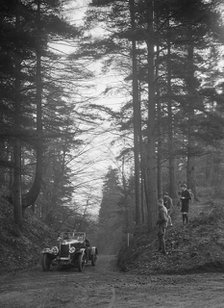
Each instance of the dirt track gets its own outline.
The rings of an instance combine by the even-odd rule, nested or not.
[[[38,267],[31,271],[5,275],[1,277],[0,288],[0,308],[56,308],[61,307],[70,308],[74,307],[78,308],[103,307],[107,308],[158,307],[210,307],[214,308],[219,307],[224,307],[224,274],[208,274],[177,276],[145,276],[131,275],[118,272],[115,267],[115,257],[111,256],[101,256],[96,267],[87,266],[83,274],[74,269],[58,271],[44,272]]]

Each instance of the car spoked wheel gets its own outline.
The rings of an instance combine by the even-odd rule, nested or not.
[[[80,254],[78,258],[78,268],[79,272],[81,272],[85,269],[84,268],[86,262],[86,259],[84,254]]]
[[[95,267],[96,263],[97,258],[95,254],[93,256],[92,254],[91,263],[93,267],[94,265]]]
[[[48,253],[47,255],[46,253],[42,255],[42,257],[41,262],[43,271],[49,271],[50,269],[51,264],[51,260],[48,255]]]

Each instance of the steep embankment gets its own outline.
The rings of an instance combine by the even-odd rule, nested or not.
[[[1,203],[0,212],[0,272],[12,271],[25,268],[32,265],[39,263],[40,253],[41,249],[45,246],[52,243],[56,237],[52,230],[50,230],[47,226],[37,219],[31,215],[27,214],[24,220],[24,225],[22,234],[18,236],[15,231],[15,226],[13,220],[13,215],[12,206],[6,202],[3,198],[0,198],[0,205]]]
[[[197,202],[192,205],[190,215],[191,220],[189,224],[184,226],[182,225],[178,207],[176,210],[176,217],[174,221],[174,226],[167,229],[166,242],[168,254],[165,256],[157,251],[157,244],[156,233],[149,236],[145,234],[137,235],[129,249],[123,249],[120,251],[118,264],[122,270],[143,274],[171,273],[176,274],[196,272],[219,271],[224,271],[224,209],[223,202],[217,202],[215,203],[211,202]]]

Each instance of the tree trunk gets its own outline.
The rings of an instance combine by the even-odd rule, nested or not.
[[[154,70],[154,40],[153,17],[154,14],[153,9],[153,0],[149,0],[147,3],[148,9],[148,36],[146,41],[148,54],[147,53],[148,76],[148,117],[147,138],[148,136],[147,145],[147,168],[146,172],[147,176],[147,182],[146,184],[148,205],[148,225],[149,231],[153,229],[156,225],[157,217],[158,213],[157,202],[157,179],[156,168],[157,170],[155,151],[155,137],[156,133],[155,116],[155,101]]]
[[[22,227],[23,222],[22,213],[22,207],[21,188],[21,149],[20,140],[16,138],[14,146],[14,167],[13,186],[13,198],[12,198],[14,210],[14,221],[15,223],[18,227],[20,230]]]
[[[133,38],[132,43],[132,68],[133,82],[132,86],[133,90],[133,118],[134,140],[134,154],[135,176],[135,215],[136,225],[141,224],[143,220],[141,206],[141,195],[140,176],[141,178],[140,171],[140,150],[141,128],[141,109],[140,105],[138,92],[139,92],[138,86],[137,69],[137,63],[136,46],[136,42]],[[135,30],[135,15],[134,0],[129,0],[132,30]]]
[[[168,22],[168,44],[167,65],[167,82],[168,102],[168,151],[169,159],[168,157],[169,163],[169,195],[173,198],[177,197],[176,196],[175,174],[175,160],[173,146],[173,123],[172,102],[172,92],[171,77],[172,79],[171,70],[171,47],[170,38],[169,19]]]
[[[15,138],[14,143],[13,150],[14,162],[13,185],[13,191],[12,198],[14,209],[14,221],[19,230],[22,228],[23,221],[22,216],[22,210],[21,187],[21,145],[20,141],[19,136]],[[20,121],[21,109],[20,92],[21,84],[20,80],[21,64],[20,60],[19,55],[15,54],[16,62],[16,68],[15,91],[15,130],[19,133],[21,125]],[[21,1],[17,0],[16,5],[16,28],[18,32],[20,28],[20,2]]]
[[[157,149],[157,183],[158,197],[161,197],[163,192],[162,172],[162,154],[161,150],[162,142],[161,120],[161,106],[159,88],[159,65],[157,60],[156,67],[156,92],[157,112],[157,130],[158,134]],[[159,46],[157,45],[156,57],[158,61],[159,55]]]
[[[39,194],[41,186],[42,173],[43,155],[42,132],[42,89],[41,66],[41,19],[40,4],[40,0],[37,0],[37,8],[36,21],[38,32],[36,47],[36,62],[37,60],[36,69],[36,98],[37,110],[36,108],[37,114],[37,128],[38,144],[36,150],[36,165],[35,178],[31,188],[28,193],[23,196],[23,209],[34,204]]]
[[[187,150],[187,185],[192,191],[194,195],[194,197],[197,201],[196,185],[195,180],[195,156],[194,152],[195,142],[193,135],[194,125],[194,118],[195,114],[194,107],[195,99],[198,99],[195,97],[196,93],[195,85],[194,78],[195,80],[194,73],[194,49],[192,39],[191,32],[189,29],[189,40],[187,60],[187,76],[186,78],[187,90],[190,97],[187,108],[188,112],[188,122],[187,137],[188,141]]]

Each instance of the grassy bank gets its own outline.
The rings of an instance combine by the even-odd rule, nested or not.
[[[119,252],[118,264],[121,270],[143,274],[178,274],[213,271],[224,271],[224,203],[221,201],[214,202],[210,201],[203,201],[192,204],[189,224],[183,226],[181,220],[181,216],[177,208],[173,227],[168,227],[166,237],[167,255],[165,256],[157,251],[158,244],[156,235],[157,231],[149,235],[144,233],[136,236],[129,248],[124,248]]]
[[[27,213],[24,218],[24,224],[23,229],[19,237],[13,221],[13,215],[12,206],[2,198],[0,200],[1,207],[0,208],[0,272],[5,272],[14,271],[32,266],[38,263],[40,258],[40,252],[42,248],[52,244],[52,243],[56,238],[56,234],[42,222],[34,217],[33,215]]]

